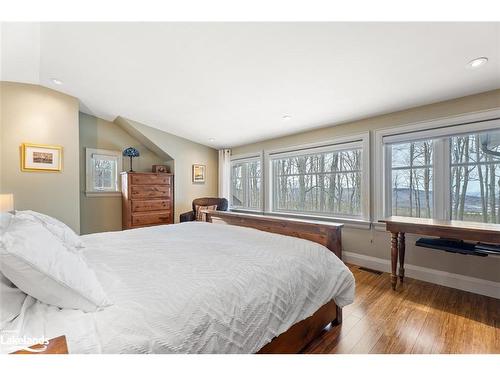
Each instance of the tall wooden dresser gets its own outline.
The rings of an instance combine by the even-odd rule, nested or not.
[[[168,173],[121,172],[122,184],[122,229],[129,229],[148,226],[167,224],[172,224],[174,216],[174,202],[173,198],[174,186],[173,175]]]

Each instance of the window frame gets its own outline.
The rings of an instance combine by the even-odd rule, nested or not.
[[[342,137],[333,138],[325,141],[298,145],[288,147],[269,150],[264,153],[264,183],[265,187],[264,192],[264,213],[275,215],[316,219],[323,220],[358,223],[369,223],[371,219],[370,206],[370,136],[369,132],[363,132],[358,134]],[[322,213],[276,210],[273,207],[274,192],[273,185],[273,169],[272,164],[274,160],[289,156],[293,156],[306,155],[328,151],[334,151],[351,150],[354,149],[361,149],[361,200],[360,204],[361,208],[361,216],[355,216],[335,214],[330,215]]]
[[[255,213],[262,213],[264,210],[264,179],[265,181],[264,172],[264,163],[263,156],[262,152],[258,153],[242,154],[231,156],[230,161],[230,194],[229,205],[232,211],[246,212]],[[247,162],[251,162],[253,161],[259,161],[261,165],[261,173],[260,180],[261,178],[260,197],[260,208],[256,209],[245,207],[232,207],[232,177],[233,165],[237,163]]]
[[[103,149],[85,148],[86,162],[86,189],[85,193],[87,197],[102,197],[121,196],[121,188],[119,176],[123,169],[122,153],[118,151]],[[110,157],[116,159],[117,168],[116,171],[115,182],[116,190],[106,191],[94,189],[93,183],[94,171],[92,160],[94,154],[99,155]]]
[[[374,134],[374,142],[377,146],[375,152],[375,198],[374,216],[377,221],[385,218],[391,215],[392,207],[392,187],[391,178],[392,164],[390,147],[385,147],[389,144],[401,143],[429,139],[433,139],[433,176],[443,176],[442,180],[438,178],[433,178],[433,219],[450,220],[451,216],[451,180],[450,137],[485,132],[498,129],[500,125],[500,109],[483,111],[470,113],[463,115],[440,118],[434,120],[408,124],[400,126],[377,130]]]

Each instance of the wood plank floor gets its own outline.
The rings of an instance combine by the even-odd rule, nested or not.
[[[394,292],[390,286],[390,276],[386,273],[379,274],[361,269],[356,266],[349,266],[356,279],[356,294],[354,303],[343,309],[343,325],[330,328],[303,350],[303,353],[425,353],[500,353],[500,300],[408,278]]]

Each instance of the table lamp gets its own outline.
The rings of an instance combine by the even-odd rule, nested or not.
[[[135,157],[141,156],[138,150],[133,147],[129,147],[123,151],[123,156],[131,157],[130,158],[130,171],[128,172],[133,172],[132,165],[132,159]]]
[[[14,198],[13,194],[0,194],[0,212],[6,212],[13,211],[14,209]]]

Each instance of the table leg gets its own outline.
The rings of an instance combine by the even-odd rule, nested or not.
[[[397,274],[398,252],[398,232],[391,232],[391,281],[392,289],[394,290],[396,289],[397,281]]]
[[[399,241],[398,245],[399,249],[399,276],[401,283],[402,281],[403,283],[405,270],[404,271],[405,251],[405,233],[400,232],[399,235]]]

